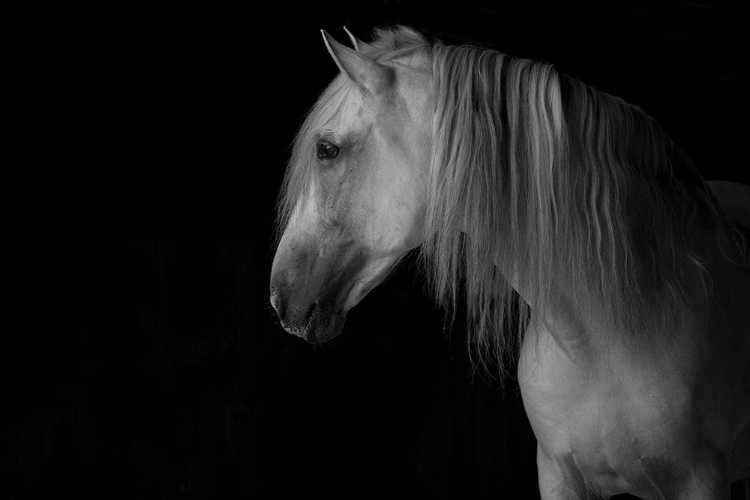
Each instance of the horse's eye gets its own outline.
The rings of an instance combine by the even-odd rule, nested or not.
[[[329,160],[333,159],[337,157],[339,152],[339,148],[333,144],[325,140],[319,140],[316,145],[316,152],[318,160]]]

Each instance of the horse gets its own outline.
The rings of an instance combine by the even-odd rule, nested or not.
[[[279,197],[276,251],[271,271],[270,300],[285,330],[313,344],[328,341],[341,332],[347,312],[385,279],[407,253],[415,248],[436,300],[449,311],[464,299],[471,328],[469,344],[475,367],[499,366],[497,378],[517,377],[523,404],[537,440],[538,485],[542,499],[604,498],[623,493],[647,499],[730,499],[730,483],[750,476],[750,270],[746,240],[750,230],[750,188],[733,182],[705,182],[697,167],[656,122],[641,109],[556,70],[554,66],[474,46],[446,45],[402,25],[376,30],[372,42],[366,43],[347,32],[354,48],[340,44],[323,30],[324,44],[340,71],[307,115],[295,139]]]

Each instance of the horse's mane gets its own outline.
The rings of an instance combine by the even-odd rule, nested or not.
[[[366,55],[381,62],[412,50],[423,50],[432,60],[436,103],[423,258],[429,281],[440,302],[454,310],[457,298],[465,295],[471,327],[470,339],[481,364],[493,356],[501,362],[516,353],[524,322],[516,320],[544,310],[550,299],[552,281],[568,292],[583,324],[607,324],[638,345],[657,328],[671,325],[687,299],[688,282],[705,271],[690,230],[697,222],[717,232],[722,225],[720,211],[696,167],[659,126],[640,109],[574,79],[559,74],[553,66],[471,46],[451,46],[428,40],[409,28],[377,30]],[[298,135],[282,196],[280,224],[284,224],[309,179],[310,135],[315,126],[334,114],[348,87],[339,76],[321,96]]]
[[[657,329],[672,326],[687,296],[688,281],[705,270],[688,230],[699,218],[710,227],[719,227],[720,219],[716,203],[697,169],[652,118],[636,107],[574,79],[559,74],[553,66],[474,47],[435,45],[432,50],[436,108],[433,137],[434,146],[424,251],[433,287],[444,302],[453,303],[462,287],[472,324],[472,337],[482,362],[491,353],[501,360],[516,351],[524,322],[517,322],[516,336],[508,327],[511,313],[527,317],[546,310],[555,296],[551,283],[568,293],[576,314],[583,325],[607,325],[606,329],[630,336],[628,340],[638,344]]]

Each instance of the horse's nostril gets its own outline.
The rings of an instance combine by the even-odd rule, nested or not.
[[[278,294],[274,291],[273,293],[272,291],[270,298],[270,302],[274,310],[278,313]]]

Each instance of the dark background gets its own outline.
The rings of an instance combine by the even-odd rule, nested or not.
[[[6,118],[11,127],[4,135],[7,197],[8,272],[20,275],[10,307],[23,319],[3,333],[3,393],[0,497],[16,499],[56,497],[65,492],[80,498],[361,498],[536,498],[535,444],[514,381],[501,391],[498,384],[470,374],[461,311],[452,330],[443,328],[443,312],[434,307],[411,260],[350,313],[345,333],[327,346],[312,347],[282,331],[268,303],[273,207],[293,137],[305,111],[336,72],[317,31],[322,27],[344,42],[343,24],[365,41],[374,26],[403,22],[450,43],[477,43],[514,55],[556,63],[559,69],[640,106],[657,119],[700,165],[706,177],[749,181],[744,153],[747,139],[744,18],[737,2],[608,2],[390,1],[239,2],[228,1],[55,3],[0,4]]]

